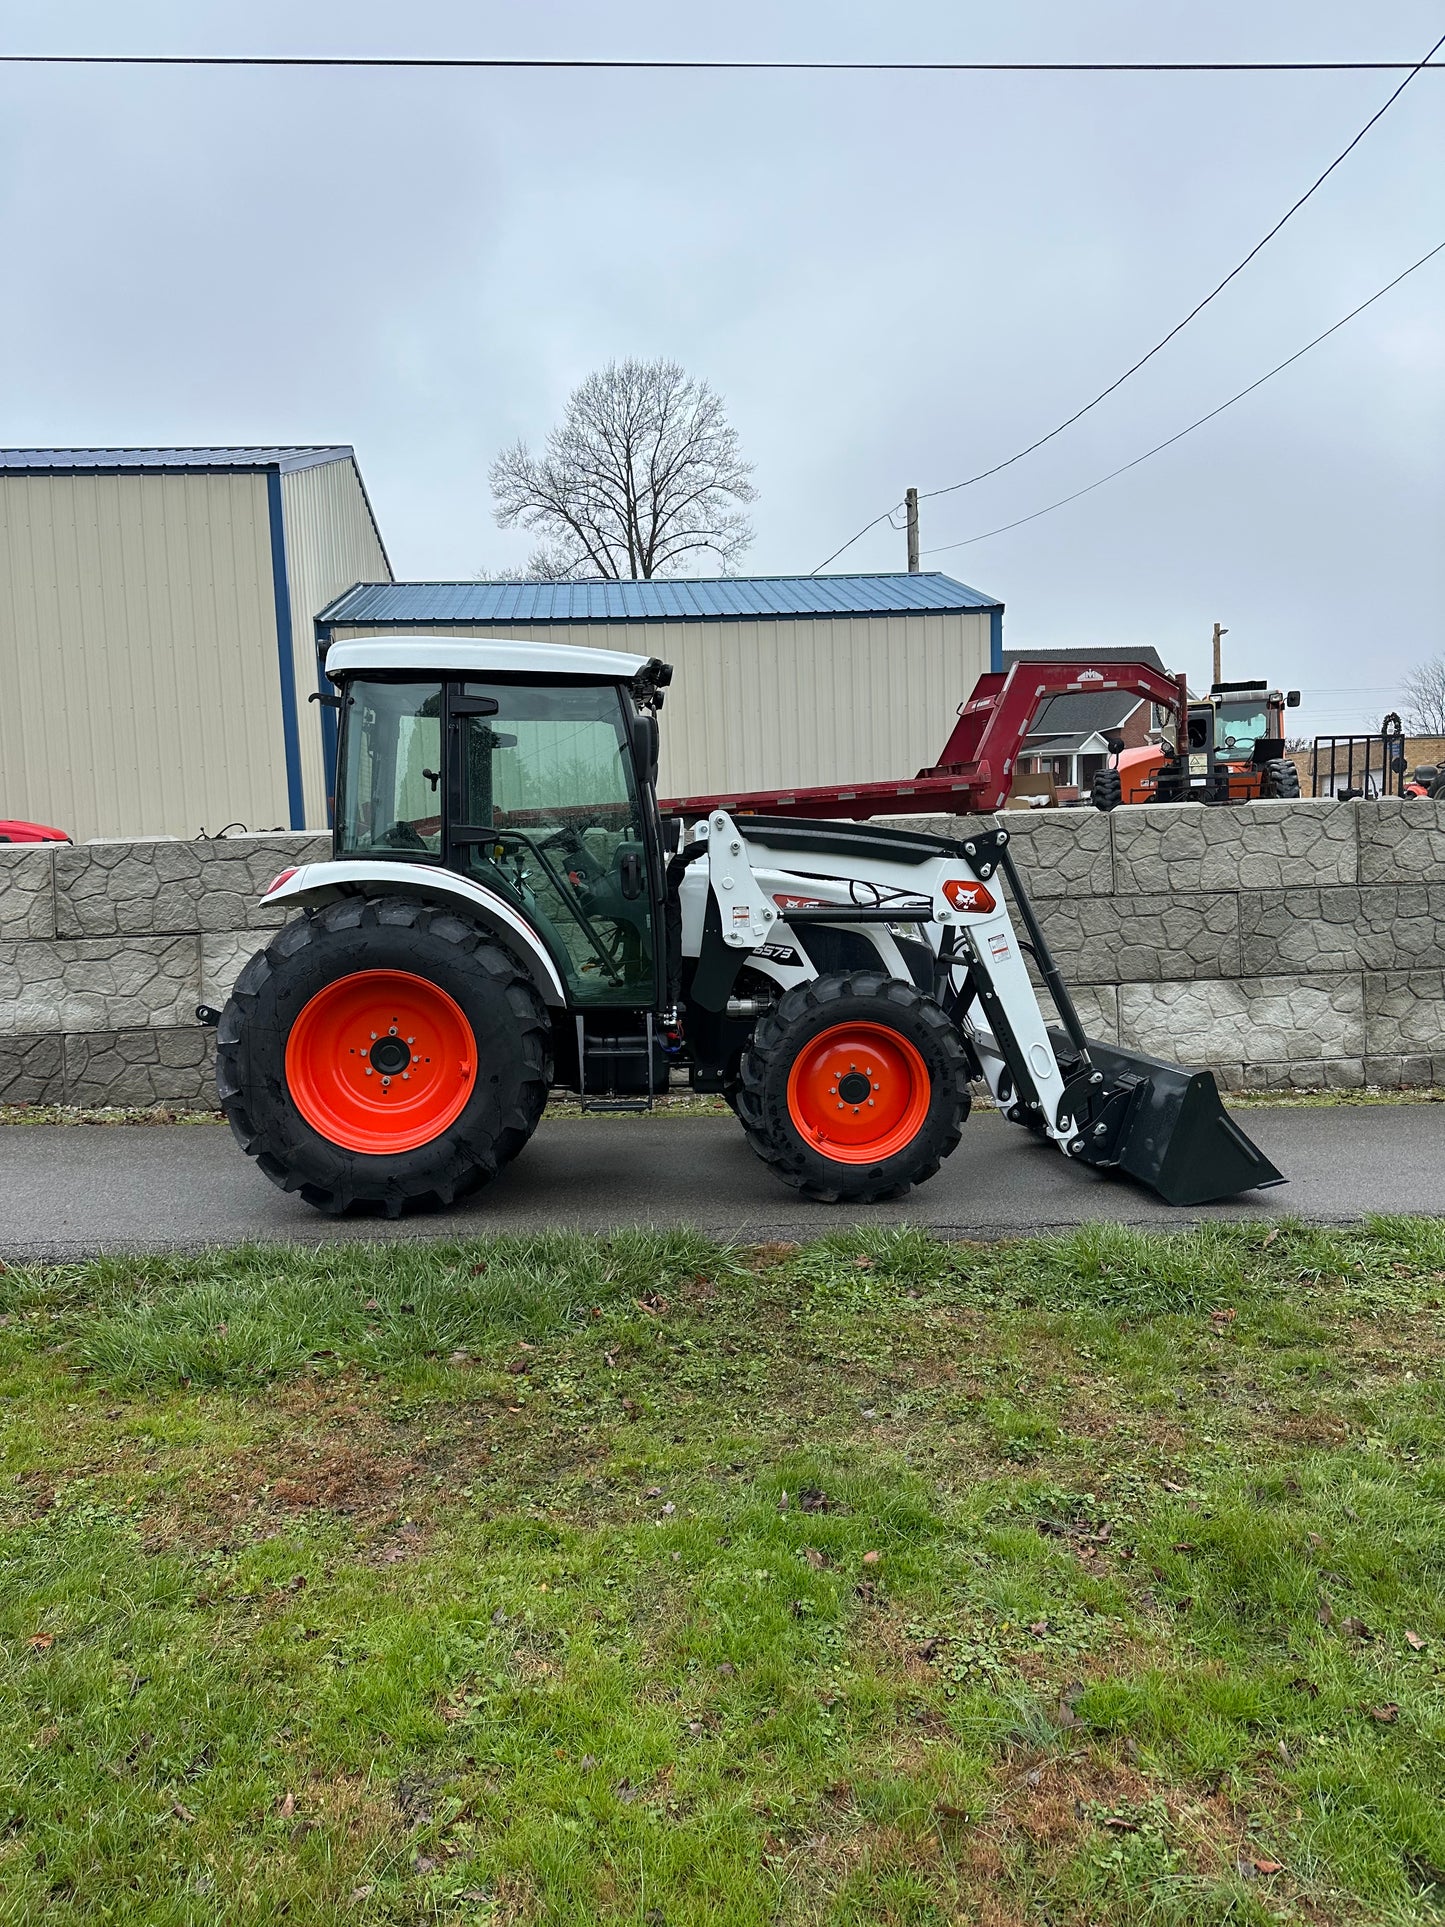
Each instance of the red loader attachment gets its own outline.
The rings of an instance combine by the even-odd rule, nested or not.
[[[1186,678],[1166,675],[1145,663],[1072,661],[1017,663],[1007,671],[984,673],[958,712],[958,718],[936,764],[920,770],[914,778],[840,786],[819,786],[766,792],[705,794],[663,801],[665,814],[702,815],[718,807],[733,813],[802,817],[867,819],[878,815],[924,813],[988,814],[1001,808],[1009,795],[1017,758],[1042,703],[1052,696],[1114,690],[1130,691],[1167,709],[1179,724],[1188,714]]]

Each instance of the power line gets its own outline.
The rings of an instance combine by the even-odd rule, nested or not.
[[[973,537],[927,550],[925,554],[939,554],[984,540],[1035,520],[1086,495],[1173,445],[1256,390],[1339,330],[1445,249],[1443,241],[1335,323],[1276,366],[1224,402],[1157,445],[1086,486],[1031,514]]]
[[[930,499],[967,488],[1016,464],[1070,428],[1138,372],[1208,306],[1260,253],[1344,161],[1395,102],[1418,73],[1424,70],[1445,43],[1444,33],[1337,156],[1224,278],[1143,355],[1085,404],[1053,428],[1007,458],[959,482],[922,492],[920,499]],[[826,567],[881,520],[882,516],[867,524],[817,567]]]
[[[641,72],[1063,74],[1225,74],[1406,71],[1411,77],[1423,63],[1393,60],[1362,61],[1070,62],[857,61],[825,60],[539,57],[32,53],[0,55],[0,64],[12,65],[411,70],[454,71],[500,70]]]

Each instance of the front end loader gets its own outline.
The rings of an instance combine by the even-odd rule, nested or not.
[[[980,1079],[1005,1116],[1074,1161],[1128,1174],[1174,1205],[1196,1205],[1284,1180],[1224,1110],[1213,1079],[1086,1037],[999,826],[959,839],[843,821],[739,814],[717,805],[691,820],[665,817],[655,800],[660,711],[672,671],[655,659],[490,638],[360,638],[332,646],[325,662],[340,720],[333,857],[280,873],[264,900],[298,912],[243,969],[218,1020],[217,1088],[236,1137],[269,1178],[326,1212],[445,1205],[495,1176],[525,1145],[553,1088],[573,1090],[586,1110],[644,1109],[684,1071],[694,1089],[724,1093],[755,1152],[782,1182],[815,1199],[866,1202],[895,1197],[932,1175],[958,1144]],[[1029,960],[1059,1020],[1045,1021]]]

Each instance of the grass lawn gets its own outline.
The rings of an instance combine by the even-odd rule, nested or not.
[[[981,1248],[880,1231],[805,1246],[724,1251],[688,1234],[281,1251],[0,1272],[0,1921],[6,1923],[537,1922],[720,1923],[1430,1922],[1445,1919],[1445,1470],[1445,1225],[1384,1220],[1356,1233],[1226,1227],[1162,1238],[1111,1227]]]

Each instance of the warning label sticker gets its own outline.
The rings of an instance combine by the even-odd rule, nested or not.
[[[1010,955],[1010,947],[1007,937],[1001,933],[994,933],[989,940],[989,945],[992,956],[996,959],[1001,959]]]

